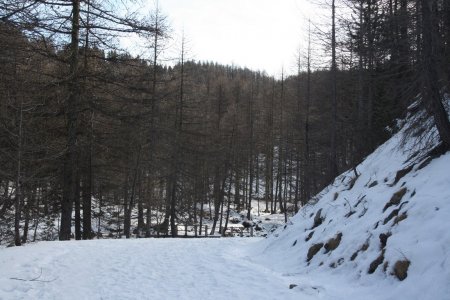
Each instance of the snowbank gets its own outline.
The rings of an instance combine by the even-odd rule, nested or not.
[[[408,139],[406,144],[401,142],[414,118],[410,116],[404,128],[379,148],[357,167],[358,176],[351,170],[343,174],[319,194],[317,203],[305,207],[284,227],[256,246],[251,248],[253,262],[262,264],[290,278],[298,290],[309,299],[450,299],[450,152],[433,159],[427,157],[423,141],[436,141],[435,129],[429,131],[427,139]]]

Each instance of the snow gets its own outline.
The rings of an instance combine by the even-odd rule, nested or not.
[[[128,239],[57,242],[41,242],[20,247],[0,249],[0,299],[265,299],[301,299],[306,300],[329,299],[337,300],[356,299],[379,300],[450,300],[450,151],[426,163],[426,150],[436,144],[436,130],[427,131],[425,139],[405,138],[409,124],[414,123],[414,116],[409,116],[400,131],[357,166],[358,178],[351,169],[338,177],[285,225],[278,228],[267,238],[155,239]],[[326,242],[342,233],[341,242],[330,252],[322,248],[307,262],[307,254],[312,245]],[[406,279],[401,280],[394,275],[394,266],[397,261],[410,261]],[[381,264],[369,275],[369,267],[384,252],[384,258]],[[405,192],[399,201],[387,207],[393,196],[405,188]],[[314,220],[320,210],[323,223],[314,227]],[[274,229],[282,215],[269,217]],[[412,168],[397,181],[399,171]],[[268,216],[261,214],[254,222],[265,220]],[[239,213],[233,212],[232,217],[241,218]],[[387,218],[397,210],[397,217]],[[382,244],[383,237],[389,236],[386,243]]]
[[[197,239],[152,239],[130,239],[57,242],[41,242],[21,247],[1,249],[0,254],[0,299],[223,299],[298,299],[298,293],[289,289],[289,281],[282,277],[275,276],[269,269],[249,262],[241,250],[246,246],[258,242],[259,238]],[[40,276],[36,281],[22,281],[17,279],[29,280]]]
[[[436,143],[436,130],[429,131],[427,139],[421,140],[408,138],[406,144],[402,142],[407,128],[414,118],[410,118],[403,129],[368,157],[357,169],[360,175],[356,180],[353,170],[344,173],[318,195],[315,203],[305,207],[283,228],[278,229],[273,235],[260,243],[251,247],[251,260],[281,274],[288,274],[304,299],[439,299],[450,300],[450,152],[432,160],[428,165],[420,167],[425,158],[424,152],[430,145],[424,145],[422,141]],[[307,254],[312,244],[325,243],[338,234],[342,232],[342,240],[336,249],[327,253],[323,247],[308,263]],[[368,273],[370,264],[382,253],[380,234],[390,234],[385,247],[384,261],[377,268],[373,274]],[[407,259],[411,263],[405,280],[401,281],[393,274],[395,262]],[[407,191],[398,205],[393,205],[384,210],[391,197],[403,188]],[[395,222],[395,216],[389,221],[387,217],[396,209],[400,210],[397,215],[406,214],[406,219]],[[320,209],[324,219],[322,224],[313,229],[314,218]],[[412,170],[395,183],[397,172],[411,166]],[[360,250],[364,244],[368,244],[367,251]],[[312,237],[307,241],[308,235],[314,231]],[[419,153],[411,159],[414,152]],[[357,256],[351,259],[357,251]]]

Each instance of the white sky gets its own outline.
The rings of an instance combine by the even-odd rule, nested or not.
[[[256,70],[266,71],[270,75],[279,76],[283,66],[286,73],[294,73],[296,58],[300,43],[305,44],[305,29],[312,12],[311,7],[305,0],[160,0],[159,5],[162,11],[168,18],[173,31],[174,41],[179,48],[180,35],[183,31],[188,42],[189,58],[199,61],[211,61],[223,64],[231,64]],[[149,8],[154,6],[154,0],[146,0]]]

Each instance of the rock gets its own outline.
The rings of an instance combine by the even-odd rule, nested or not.
[[[342,233],[338,233],[335,237],[330,239],[324,246],[324,247],[326,251],[325,253],[327,253],[336,249],[339,245],[342,237]]]
[[[400,260],[395,263],[393,270],[395,276],[401,281],[402,281],[407,278],[407,272],[410,265],[410,261],[406,259],[404,260]]]
[[[229,221],[233,224],[237,224],[241,221],[237,218],[235,217],[233,218]]]
[[[382,264],[384,260],[385,249],[383,249],[380,255],[370,264],[368,272],[369,274],[373,274],[376,270],[378,266]]]
[[[308,263],[320,250],[323,246],[325,244],[321,243],[319,243],[311,246],[308,251],[307,258]]]
[[[391,186],[392,186],[398,183],[400,179],[410,172],[413,168],[413,165],[411,165],[406,168],[398,171],[396,174],[395,180]]]
[[[388,208],[391,206],[400,204],[400,202],[407,191],[407,189],[408,188],[404,187],[395,193],[393,195],[388,203],[387,202],[383,209],[383,212],[385,212],[387,208]]]
[[[310,229],[313,229],[321,225],[324,220],[324,219],[321,215],[321,213],[322,209],[319,209],[316,214],[314,218],[314,222],[312,228]]]
[[[396,225],[400,222],[406,219],[407,217],[407,213],[405,212],[403,212],[403,214],[399,216],[396,217],[394,221],[394,225]]]
[[[243,221],[242,224],[244,228],[249,228],[253,226],[253,222],[249,221]]]
[[[368,187],[371,188],[379,184],[378,183],[375,179],[375,181],[371,183]]]
[[[305,239],[306,243],[307,242],[311,239],[314,234],[314,231],[311,231]]]
[[[380,249],[384,249],[386,246],[388,238],[392,235],[391,232],[386,232],[388,233],[382,233],[379,235],[380,245]]]
[[[333,197],[333,201],[337,200],[338,196],[339,198],[339,193],[337,192],[335,192]]]

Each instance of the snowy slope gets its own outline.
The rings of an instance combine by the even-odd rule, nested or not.
[[[253,262],[265,265],[272,270],[290,278],[296,289],[308,299],[450,299],[450,152],[433,159],[428,159],[421,140],[410,139],[402,146],[402,140],[409,125],[414,121],[414,117],[410,117],[401,131],[380,147],[357,167],[358,178],[352,169],[343,174],[316,197],[317,202],[305,207],[283,228],[250,250]],[[432,129],[426,141],[436,141],[436,132]]]

